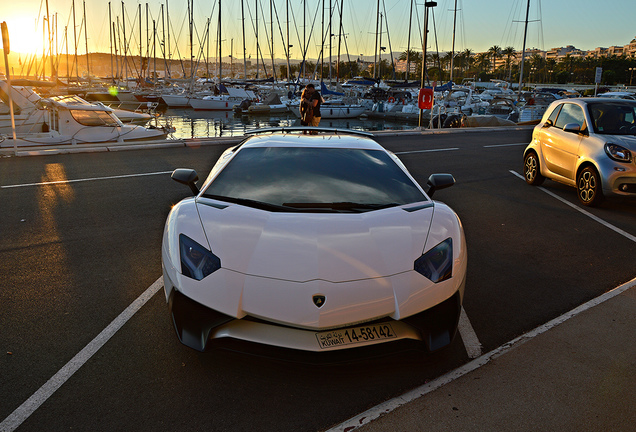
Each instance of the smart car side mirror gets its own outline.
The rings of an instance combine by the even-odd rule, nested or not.
[[[553,126],[553,121],[550,119],[546,120],[546,121],[543,126],[545,128]]]
[[[580,125],[575,123],[568,123],[563,127],[563,131],[565,132],[576,133],[580,133],[581,129]]]
[[[454,185],[455,181],[454,177],[450,174],[432,174],[429,178],[427,182],[427,188],[426,192],[428,196],[432,198],[433,195],[436,190],[447,188]]]
[[[180,168],[174,170],[171,176],[171,178],[179,183],[189,186],[192,191],[194,195],[197,195],[200,191],[196,184],[198,180],[198,175],[195,170],[189,169]]]

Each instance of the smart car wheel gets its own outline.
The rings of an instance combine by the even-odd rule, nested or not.
[[[604,200],[600,178],[595,168],[588,166],[579,173],[577,177],[577,195],[580,202],[586,206],[595,206]]]
[[[525,179],[528,184],[537,186],[542,184],[544,182],[545,178],[540,172],[539,160],[537,154],[531,151],[527,153],[524,159],[524,171]]]

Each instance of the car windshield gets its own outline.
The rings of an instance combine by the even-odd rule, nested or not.
[[[636,103],[618,101],[616,102],[608,102],[590,103],[588,106],[589,113],[593,123],[595,132],[599,134],[612,135],[636,135]]]
[[[360,212],[423,201],[428,199],[410,178],[386,152],[378,150],[329,148],[270,147],[266,148],[242,148],[205,190],[203,196],[276,211],[335,212]]]

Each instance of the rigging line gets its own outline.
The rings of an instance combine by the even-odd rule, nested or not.
[[[422,25],[421,21],[419,17],[419,12],[416,6],[415,9],[417,26],[419,31],[420,41],[419,46],[422,47],[423,47],[424,42],[423,40]],[[417,2],[416,5],[417,7]]]
[[[301,41],[300,35],[298,31],[298,27],[299,27],[296,22],[296,20],[293,8],[291,8],[293,23],[294,21],[294,26],[293,26],[296,31],[297,38],[299,42],[298,43],[298,44],[301,48],[302,56],[303,54],[303,60],[305,57],[304,52],[302,52],[303,47],[302,49],[303,44],[299,41]]]
[[[256,40],[256,44],[257,50],[256,48],[257,65],[258,63],[258,57],[260,52],[261,56],[260,59],[262,60],[263,66],[264,71],[266,76],[266,79],[270,77],[268,77],[267,69],[265,65],[263,55],[262,57],[262,52],[260,48],[260,43],[259,45],[258,40]],[[252,18],[251,10],[249,6],[249,2],[248,1],[247,6],[248,12],[254,33],[255,34],[256,34],[256,30],[253,17]],[[255,12],[258,13],[258,10]]]
[[[394,60],[393,55],[390,38],[387,15],[386,11],[385,0],[383,0],[384,16],[386,25],[386,29],[387,37],[389,48],[393,72],[393,79],[395,79],[395,64]]]
[[[310,46],[310,44],[315,25],[316,19],[318,15],[318,12],[320,8],[320,2],[317,2],[316,11],[314,15],[314,17],[307,42],[307,46]],[[314,80],[316,77],[319,63],[317,61],[316,64],[314,72]]]
[[[210,13],[210,16],[206,22],[206,29],[203,36],[203,39],[199,37],[199,33],[195,23],[193,23],[193,27],[196,35],[197,41],[199,44],[199,51],[197,55],[197,70],[198,68],[199,59],[203,56],[203,51],[205,48],[205,42],[208,37],[209,39],[209,21],[210,23],[214,14],[216,3],[213,3],[212,9]]]
[[[267,21],[265,15],[264,9],[261,4],[261,13],[263,25],[265,31],[265,35],[268,49],[270,50],[270,56],[272,55],[271,40],[269,36],[269,35],[267,27]],[[261,53],[261,59],[263,62],[264,69],[266,70],[267,67],[264,58]],[[275,80],[275,72],[276,71],[272,70],[272,75]],[[257,8],[257,12],[258,14],[258,10]],[[272,37],[273,39],[273,34]]]
[[[172,29],[172,35],[173,35],[172,41],[176,50],[178,60],[182,70],[184,78],[186,76],[185,65],[183,62],[182,56],[179,49],[179,40],[181,36],[186,19],[187,15],[184,15],[179,32],[177,34],[174,30],[174,26],[173,28],[172,23],[169,19],[168,24],[169,29]]]
[[[283,44],[285,56],[288,57],[288,46],[287,48],[288,43],[286,43],[280,23],[279,17],[278,15],[276,6],[274,1],[273,6],[274,4],[274,10],[276,17],[276,19],[281,37],[282,42]]]
[[[433,28],[435,39],[437,60],[438,60],[439,73],[440,81],[442,81],[442,72],[441,59],[439,53],[438,39],[437,35],[436,24],[434,8],[431,8],[431,12],[433,23]]]
[[[351,65],[351,60],[347,44],[347,39],[348,38],[344,37],[345,50],[347,54],[347,57],[349,65],[349,73],[350,77],[354,77],[353,72]],[[341,33],[343,29],[342,27],[342,23],[340,23],[340,29]],[[344,0],[342,6],[342,9],[344,9]]]

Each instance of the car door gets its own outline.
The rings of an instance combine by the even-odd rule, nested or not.
[[[569,103],[564,103],[554,122],[554,125],[544,129],[543,137],[541,141],[542,151],[547,169],[557,175],[569,180],[574,180],[579,147],[583,136],[582,131],[586,130],[585,116],[581,107],[575,104]],[[564,127],[570,124],[575,124],[579,125],[580,131],[565,131]]]

